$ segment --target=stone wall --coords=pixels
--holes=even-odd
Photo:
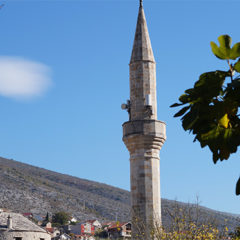
[[[17,237],[22,238],[22,240],[51,240],[51,236],[47,233],[41,232],[37,232],[19,231],[7,230],[5,231],[0,231],[0,240],[13,240]]]
[[[130,63],[130,88],[131,116],[131,120],[153,119],[157,119],[157,112],[156,89],[156,67],[154,62],[150,62],[148,61],[144,62],[138,61],[140,62]],[[147,94],[151,96],[152,110],[152,115],[147,114],[145,106],[146,102],[146,98]]]

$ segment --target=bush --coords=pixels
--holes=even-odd
[[[52,218],[52,222],[54,226],[65,225],[70,221],[71,217],[68,213],[61,211],[63,212],[58,212],[54,214]]]
[[[211,240],[234,239],[236,240],[240,238],[228,238],[230,237],[227,226],[221,228],[217,226],[217,220],[213,218],[207,218],[205,214],[201,210],[198,204],[188,204],[185,206],[181,205],[176,201],[174,206],[168,211],[168,215],[171,219],[171,224],[165,227],[157,225],[156,223],[153,223],[153,227],[147,230],[145,225],[140,223],[140,221],[134,224],[137,233],[135,238],[139,240],[188,240]]]

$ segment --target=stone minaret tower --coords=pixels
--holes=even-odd
[[[166,128],[165,123],[157,120],[156,76],[156,65],[152,49],[146,22],[142,1],[140,0],[140,4],[136,30],[132,53],[130,63],[130,99],[127,103],[122,105],[122,108],[127,110],[129,114],[129,121],[123,124],[123,140],[130,153],[131,191],[132,229],[132,239],[136,240],[141,239],[150,239],[150,233],[154,225],[161,225],[161,209],[160,186],[160,160],[159,156],[160,150],[166,138]],[[139,235],[145,237],[140,238]]]

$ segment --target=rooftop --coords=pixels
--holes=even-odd
[[[47,232],[29,220],[25,217],[20,214],[16,213],[2,212],[0,212],[0,230],[2,229],[6,229],[7,227],[7,220],[9,215],[12,219],[13,225],[13,230],[22,231],[43,232]]]

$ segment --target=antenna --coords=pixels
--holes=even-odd
[[[143,5],[143,0],[140,0],[140,7],[144,6]]]

